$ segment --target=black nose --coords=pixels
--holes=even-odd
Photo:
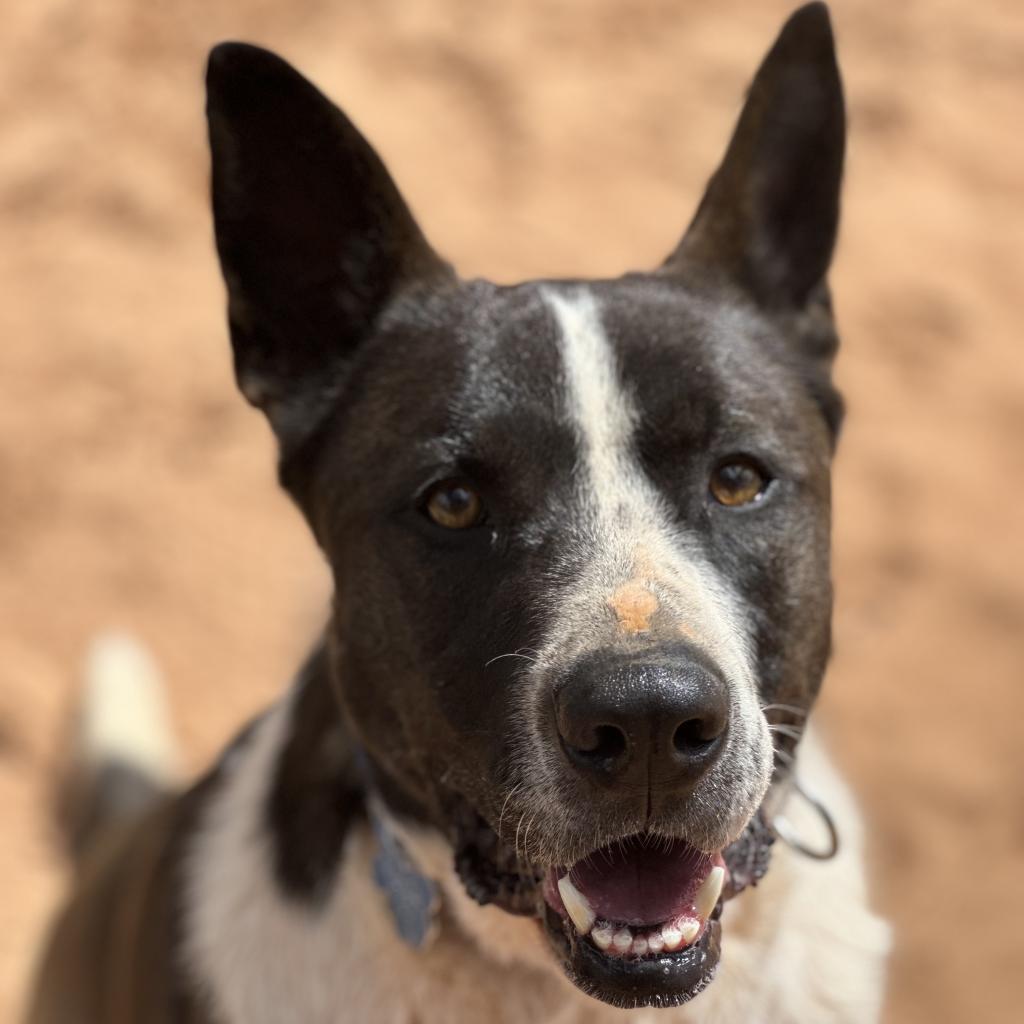
[[[710,767],[724,745],[729,719],[729,694],[723,678],[694,651],[674,648],[641,658],[593,656],[580,662],[555,693],[555,711],[558,731],[567,756],[580,772],[605,784],[634,784],[677,790],[691,788]]]

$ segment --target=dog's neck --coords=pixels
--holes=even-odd
[[[423,803],[402,786],[348,735],[337,700],[329,650],[321,643],[309,659],[288,697],[289,725],[274,770],[267,803],[270,848],[275,881],[288,896],[313,908],[324,905],[337,885],[339,872],[365,875],[380,890],[382,910],[397,938],[418,950],[433,944],[443,928],[448,942],[472,941],[484,955],[506,964],[515,961],[552,971],[553,965],[535,921],[514,917],[494,907],[482,907],[467,894],[455,870],[455,851]],[[345,836],[353,827],[363,825],[372,853],[369,863],[356,867],[344,855]]]

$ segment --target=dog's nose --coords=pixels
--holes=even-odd
[[[611,785],[635,785],[675,791],[691,789],[716,759],[724,744],[729,722],[729,695],[725,680],[694,651],[674,649],[645,659],[592,657],[580,663],[557,690],[554,704],[557,726],[564,750],[576,769],[596,781]]]

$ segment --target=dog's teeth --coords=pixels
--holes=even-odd
[[[607,951],[612,945],[614,934],[614,930],[610,924],[602,923],[592,929],[590,936],[597,947],[603,951]]]
[[[649,945],[648,940],[645,936],[637,936],[633,941],[631,949],[631,953],[636,956],[644,956],[647,954]]]
[[[683,939],[682,931],[673,924],[664,924],[661,930],[661,934],[664,944],[664,950],[671,952],[677,950],[682,943]]]
[[[657,954],[662,952],[665,948],[665,940],[662,931],[651,931],[647,937],[648,948],[651,953]]]
[[[705,920],[709,918],[721,894],[725,877],[725,869],[721,866],[714,866],[698,892],[695,901],[695,908],[699,917]]]
[[[613,935],[612,945],[615,950],[620,953],[625,953],[629,951],[633,942],[633,937],[632,933],[628,927],[623,927]]]
[[[564,907],[580,935],[587,935],[595,923],[596,917],[587,899],[573,884],[567,874],[558,881],[557,885]]]
[[[680,921],[678,926],[682,938],[683,944],[688,945],[692,943],[700,931],[701,927],[701,922],[697,920],[688,918]]]

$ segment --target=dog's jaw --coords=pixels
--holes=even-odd
[[[707,868],[695,888],[688,916],[700,916],[699,934],[669,934],[669,947],[650,951],[618,950],[601,943],[597,928],[589,935],[574,921],[557,894],[552,898],[553,879],[559,872],[518,862],[519,883],[512,883],[514,855],[467,805],[457,817],[464,823],[449,840],[437,829],[393,815],[380,803],[387,824],[427,877],[433,878],[443,892],[449,917],[499,963],[515,962],[548,969],[556,964],[574,985],[589,996],[617,1007],[672,1006],[687,1002],[705,989],[716,972],[722,940],[721,918],[724,905],[761,880],[767,872],[774,835],[759,811],[737,841],[724,850],[724,857],[707,858]],[[599,875],[609,854],[596,851],[596,864]],[[651,930],[636,928],[638,936]]]

